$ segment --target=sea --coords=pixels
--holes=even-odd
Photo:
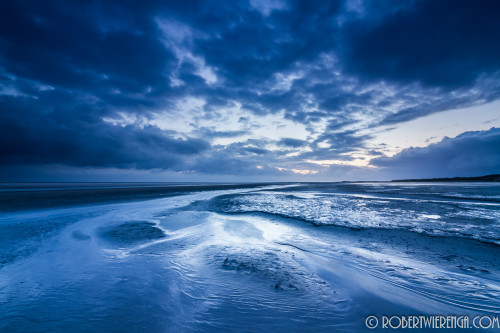
[[[218,184],[196,183],[60,183],[0,184],[0,332],[348,332],[414,330],[403,325],[420,318],[416,327],[428,332],[439,327],[418,327],[427,318],[453,318],[467,318],[469,330],[483,332],[499,331],[495,323],[500,314],[500,183],[339,182],[335,183]],[[487,328],[472,327],[475,320]]]

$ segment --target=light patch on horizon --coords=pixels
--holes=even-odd
[[[323,167],[329,167],[333,165],[353,166],[358,167],[365,167],[374,168],[374,166],[369,165],[369,160],[365,158],[354,158],[354,159],[346,161],[347,160],[333,160],[335,159],[329,160],[306,160],[305,162],[316,164]]]
[[[303,169],[289,169],[294,173],[304,175],[316,174],[320,171],[315,170]]]
[[[436,113],[392,126],[385,126],[377,128],[373,139],[368,142],[375,147],[386,145],[382,150],[387,154],[391,156],[406,148],[413,147],[424,147],[440,141],[445,137],[455,137],[460,134],[467,131],[474,131],[487,130],[493,127],[500,127],[500,100],[483,105],[457,109]]]
[[[319,173],[319,171],[318,170],[302,169],[298,169],[292,168],[292,169],[280,167],[276,167],[274,168],[280,171],[290,171],[295,174],[306,175],[311,175]]]

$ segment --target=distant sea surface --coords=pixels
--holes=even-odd
[[[117,183],[0,184],[0,332],[165,332],[218,331],[273,332],[280,331],[349,332],[366,331],[366,316],[421,315],[500,315],[500,185],[496,183],[289,183],[285,184]]]

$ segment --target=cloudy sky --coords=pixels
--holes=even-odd
[[[5,0],[0,2],[0,181],[311,181],[326,181],[484,175],[500,171],[500,1],[493,0],[364,1],[360,0],[332,1],[243,0],[239,1],[89,0],[73,1]]]

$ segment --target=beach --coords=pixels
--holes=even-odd
[[[235,331],[261,332],[292,331],[366,331],[368,317],[423,315],[496,316],[500,315],[500,186],[486,183],[382,183],[317,183],[261,184],[205,185],[201,188],[159,184],[155,187],[129,184],[113,187],[113,195],[109,195],[110,186],[4,186],[2,190],[36,198],[36,190],[46,199],[40,204],[33,202],[24,209],[16,206],[1,213],[0,330],[21,332],[92,331],[120,332]],[[78,199],[71,202],[50,204],[46,191],[73,191]],[[128,192],[126,200],[121,200],[120,191]]]

